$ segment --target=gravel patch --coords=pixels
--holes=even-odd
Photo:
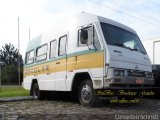
[[[82,106],[77,102],[69,100],[60,99],[56,99],[54,100],[34,101],[35,100],[20,101],[10,102],[6,102],[0,103],[0,114],[4,116],[1,117],[5,117],[7,116],[12,117],[13,120],[18,118],[18,120],[90,120],[106,120],[104,119],[111,120],[116,120],[116,115],[122,115],[120,114],[127,115],[155,115],[160,115],[160,100],[154,99],[142,99],[142,103],[130,104],[112,104],[105,101],[102,106],[96,107],[84,107]],[[158,120],[160,119],[160,116],[158,116]]]

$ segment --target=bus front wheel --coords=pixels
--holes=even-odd
[[[84,106],[96,106],[98,103],[98,95],[97,97],[93,88],[93,84],[92,84],[91,80],[85,80],[80,84],[78,92],[78,96],[80,103]]]

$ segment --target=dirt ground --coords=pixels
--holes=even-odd
[[[132,119],[133,119],[134,115],[142,115],[141,120],[146,115],[151,115],[152,119],[160,120],[160,100],[156,99],[140,99],[140,103],[109,103],[109,100],[102,100],[102,104],[100,106],[96,107],[84,107],[82,106],[77,102],[70,99],[59,98],[55,98],[57,99],[38,101],[31,100],[29,101],[24,101],[8,102],[4,102],[0,103],[0,116],[1,114],[0,120],[52,120],[106,120],[119,120],[128,119],[126,118],[121,119],[123,118],[119,115],[132,115]]]

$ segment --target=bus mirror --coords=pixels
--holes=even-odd
[[[80,39],[82,44],[87,44],[88,36],[88,31],[84,29],[81,30]]]

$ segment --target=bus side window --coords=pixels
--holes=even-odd
[[[26,54],[26,64],[30,64],[34,63],[34,50],[31,51]]]
[[[59,48],[58,55],[61,56],[66,54],[66,48],[67,36],[66,35],[62,37],[60,37],[59,42]]]
[[[36,54],[36,61],[41,61],[46,59],[47,57],[47,53],[48,45],[46,44],[42,46],[38,48],[37,47]]]
[[[50,58],[55,58],[56,56],[56,48],[57,42],[58,41],[54,40],[50,42]]]
[[[79,37],[78,42],[78,46],[81,47],[89,45],[92,45],[93,33],[93,28],[94,27],[91,26],[78,30],[78,39]]]
[[[98,37],[97,32],[94,26],[93,29],[93,44],[96,48],[98,50],[102,49],[101,48],[101,47]]]

